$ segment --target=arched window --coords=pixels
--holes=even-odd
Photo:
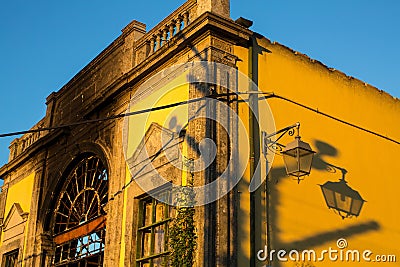
[[[56,248],[53,265],[63,267],[93,267],[102,266],[103,262],[105,231],[105,214],[104,207],[108,200],[108,175],[106,167],[98,157],[91,155],[83,158],[72,168],[67,177],[57,202],[53,217],[53,226],[54,240]]]

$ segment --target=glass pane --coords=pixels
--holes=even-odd
[[[83,266],[88,267],[96,267],[103,266],[100,264],[101,258],[100,260],[100,255],[98,254],[95,256],[93,256],[86,259],[86,264],[87,264],[86,266],[82,264],[79,267]],[[70,265],[67,266],[70,267]],[[71,266],[73,266],[72,264]]]
[[[70,251],[69,256],[70,254],[70,259],[75,259],[78,255],[77,249],[78,241],[78,240],[74,240],[70,242]]]
[[[335,193],[331,190],[327,189],[323,187],[322,186],[322,190],[326,201],[328,206],[331,207],[335,207],[334,194]]]
[[[142,257],[145,257],[150,255],[151,247],[151,231],[149,230],[145,230],[147,231],[143,232],[142,247]]]
[[[56,248],[55,254],[55,258],[54,262],[57,263],[61,261],[61,247],[59,246],[57,247]]]
[[[166,255],[161,256],[160,254],[167,252],[166,246],[167,236],[167,224],[166,219],[170,218],[171,211],[169,206],[162,202],[151,198],[147,198],[142,201],[140,206],[141,208],[140,212],[144,215],[140,218],[143,224],[138,236],[139,240],[138,246],[140,249],[138,254],[138,258],[152,258],[150,259],[136,261],[138,266],[147,266],[151,267],[160,266],[167,267]],[[165,200],[169,195],[169,192],[164,192],[158,196]]]
[[[351,213],[358,216],[362,207],[363,203],[363,201],[359,200],[353,200],[353,204],[351,209]]]
[[[7,267],[12,267],[17,266],[17,263],[18,251],[14,251],[16,252],[12,252],[7,255],[6,255],[4,260],[5,262],[4,266]]]
[[[63,260],[67,260],[69,255],[68,256],[69,251],[68,250],[69,246],[70,245],[66,244],[62,246],[62,251],[61,258],[62,262]]]
[[[152,202],[146,202],[145,205],[144,219],[144,223],[143,226],[149,225],[152,224]]]
[[[166,215],[165,217],[165,204],[163,203],[158,202],[156,205],[156,222],[160,221],[165,219]]]
[[[351,200],[351,198],[340,193],[336,192],[335,193],[335,197],[337,205],[337,208],[347,212],[350,212]]]
[[[104,239],[105,228],[91,233],[85,236],[74,239],[63,244],[57,247],[55,253],[54,264],[62,263],[66,264],[71,267],[77,266],[84,266],[88,267],[93,266],[102,266],[103,255],[102,251],[104,251]],[[86,264],[88,265],[81,265]]]
[[[283,157],[285,165],[287,172],[287,174],[291,174],[297,171],[298,171],[298,167],[297,156],[292,156],[292,154],[284,154]]]
[[[159,226],[155,227],[154,231],[155,237],[155,242],[154,253],[156,254],[164,252],[165,236],[164,224]]]
[[[308,153],[300,157],[300,168],[303,172],[308,173],[309,173],[311,168],[313,157],[313,153]]]

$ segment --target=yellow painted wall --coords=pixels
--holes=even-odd
[[[152,123],[156,123],[167,129],[178,133],[178,129],[186,124],[188,119],[188,105],[181,105],[183,106],[178,106],[133,116],[128,118],[126,122],[128,125],[126,134],[129,137],[123,141],[128,141],[125,148],[126,157],[129,158],[134,154],[147,131]],[[189,93],[187,77],[187,73],[184,72],[170,82],[158,86],[151,85],[157,88],[153,90],[139,101],[132,102],[129,111],[132,112],[171,104],[188,100]],[[123,227],[120,256],[120,261],[119,266],[124,266],[125,246],[125,228]],[[126,225],[127,204],[127,195],[124,190],[124,206],[125,208],[122,217],[123,225]],[[126,178],[126,184],[131,180],[131,174],[127,165]],[[146,86],[142,86],[139,90],[146,88]],[[132,97],[133,101],[135,101],[135,97]]]
[[[248,189],[250,182],[250,168],[248,164],[246,170],[238,185],[239,197],[238,226],[238,238],[239,242],[238,247],[238,266],[249,266],[250,254],[250,216],[250,194]],[[238,63],[239,69],[245,76],[249,76],[248,63],[248,50],[241,47],[235,47],[235,54],[241,59]],[[249,109],[247,104],[240,104],[238,107],[238,112],[241,117],[244,126],[247,133],[249,133],[249,122],[248,118],[249,114]],[[238,91],[248,91],[247,81],[239,79],[238,88],[247,88],[246,90],[240,89]],[[242,156],[244,155],[239,152],[240,162],[244,162],[248,160],[248,158]],[[240,139],[240,146],[244,146],[243,143],[248,144],[246,139],[249,137]],[[241,131],[238,136],[240,138],[245,135]],[[241,147],[238,151],[242,151]]]
[[[24,212],[30,212],[31,201],[34,182],[35,172],[33,172],[26,177],[8,188],[6,203],[5,208],[5,218],[9,213],[11,208],[14,203],[19,203],[21,207]],[[26,248],[26,243],[28,231],[25,230],[24,237],[24,253]],[[29,213],[26,225],[29,225],[30,215]],[[0,247],[2,244],[2,240],[3,236],[2,234],[0,242]]]
[[[7,216],[10,210],[12,205],[15,203],[19,203],[24,212],[29,212],[30,210],[31,199],[32,193],[35,174],[34,172],[33,172],[20,181],[13,185],[8,188],[6,204],[5,209],[5,216]]]
[[[179,125],[182,126],[186,123],[188,118],[187,105],[184,105],[160,110],[133,116],[128,118],[129,124],[129,140],[127,148],[127,153],[128,157],[134,153],[149,127],[154,122],[170,130],[176,130],[176,127],[171,127],[171,120],[176,120],[175,126]],[[140,101],[131,106],[130,112],[167,105],[187,100],[189,91],[186,82],[184,73],[180,78],[174,79],[172,83],[167,84],[156,91],[148,95]]]
[[[317,153],[314,161],[311,175],[299,184],[285,175],[283,163],[281,156],[275,157],[271,174],[272,185],[270,198],[272,203],[270,224],[273,249],[288,248],[314,249],[319,252],[330,247],[337,250],[336,241],[338,237],[345,237],[348,243],[348,249],[370,250],[375,254],[394,254],[400,262],[400,215],[398,211],[400,200],[398,192],[400,167],[399,163],[400,145],[323,116],[278,98],[270,98],[269,103],[273,113],[277,130],[299,121],[301,125],[300,133],[303,140],[309,143]],[[272,43],[265,39],[257,39],[258,44],[267,49],[258,56],[258,78],[259,90],[275,93],[343,120],[351,123],[400,141],[400,101],[356,79],[349,77],[338,71],[333,71],[303,55],[294,52],[280,44]],[[326,162],[347,170],[346,180],[351,187],[359,192],[366,201],[359,217],[344,220],[327,208],[319,185],[329,181],[338,181],[341,177],[340,171],[328,171]],[[240,184],[241,197],[239,222],[240,228],[239,235],[241,248],[238,265],[243,267],[249,257],[249,199],[245,184],[248,174]],[[323,262],[315,262],[314,266],[398,266],[399,263],[332,262],[327,259]],[[238,63],[239,70],[246,73],[248,69],[248,49],[235,46],[235,53],[242,61]],[[244,109],[238,109],[243,121],[247,120],[248,112]],[[279,263],[275,262],[273,266],[294,266],[293,262]],[[285,144],[294,139],[287,136],[281,140]],[[255,234],[263,236],[263,232]]]

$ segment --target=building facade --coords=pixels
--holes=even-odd
[[[147,32],[144,23],[133,21],[122,30],[122,34],[57,92],[51,94],[46,98],[47,109],[45,117],[32,127],[32,131],[11,142],[9,163],[0,168],[0,176],[4,181],[0,198],[1,239],[0,266],[171,266],[172,226],[180,210],[175,207],[177,195],[171,188],[203,187],[216,181],[216,186],[207,191],[197,191],[193,220],[196,235],[193,266],[312,266],[366,266],[362,253],[368,250],[375,265],[396,266],[392,256],[400,257],[398,242],[400,238],[398,205],[400,198],[397,194],[400,146],[400,102],[384,92],[266,38],[250,30],[251,22],[245,19],[231,20],[229,13],[229,1],[189,0]],[[294,139],[286,134],[279,141],[263,149],[265,142],[262,132],[269,134],[300,121],[302,138],[309,143],[315,152],[311,173],[299,183],[287,176],[282,158],[283,145]],[[344,179],[366,201],[357,217],[341,219],[329,206],[319,186]],[[347,247],[362,252],[360,261],[321,259],[321,251],[331,248],[344,252],[345,247],[338,248],[338,239],[346,241]],[[302,251],[315,250],[318,257],[301,258]],[[346,192],[338,192],[341,199],[345,210]],[[278,250],[287,251],[286,256],[277,257]],[[385,256],[385,262],[379,262],[375,256]],[[210,140],[215,144],[210,146],[202,140]]]

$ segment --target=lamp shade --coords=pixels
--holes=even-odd
[[[285,165],[287,174],[294,176],[298,178],[305,175],[309,175],[311,169],[313,157],[315,152],[311,148],[309,144],[300,140],[300,136],[297,136],[294,141],[288,144],[282,152],[283,158]]]
[[[358,192],[349,187],[344,179],[342,179],[338,182],[333,182],[329,181],[322,185],[320,185],[326,202],[327,206],[337,212],[343,219],[354,216],[358,216],[365,201]]]

